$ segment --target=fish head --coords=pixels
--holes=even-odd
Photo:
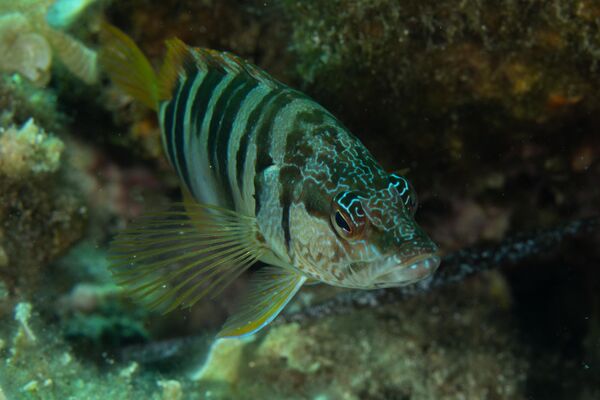
[[[323,226],[319,234],[314,235],[313,245],[327,250],[319,252],[328,254],[329,258],[325,264],[321,264],[318,279],[332,285],[364,289],[369,289],[401,286],[416,282],[431,275],[439,266],[440,258],[437,246],[415,221],[414,217],[417,207],[417,199],[415,191],[407,179],[397,174],[385,174],[385,179],[376,187],[363,187],[355,191],[352,187],[337,192],[332,196],[328,224]]]

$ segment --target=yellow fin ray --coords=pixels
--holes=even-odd
[[[117,28],[103,21],[101,29],[102,33],[101,37],[102,41],[99,60],[102,67],[108,74],[113,82],[120,88],[137,100],[154,110],[158,109],[158,82],[156,74],[147,58],[129,36]]]
[[[140,290],[154,290],[155,286],[160,285],[165,281],[175,282],[179,279],[182,281],[171,287],[161,296],[152,301],[151,306],[160,303],[171,295],[175,295],[178,291],[182,290],[191,282],[197,282],[192,288],[197,289],[206,281],[211,279],[217,274],[224,275],[228,268],[239,267],[239,258],[248,251],[244,249],[236,249],[223,253],[216,253],[211,256],[197,260],[177,270],[172,271],[166,276],[161,276],[153,282],[150,282],[143,287],[139,287]],[[192,275],[187,276],[184,281],[179,278],[190,270]],[[180,296],[175,299],[174,303],[182,303],[177,299],[184,298]],[[226,264],[220,269],[216,268]],[[196,279],[202,275],[202,279]],[[201,265],[203,268],[196,268]],[[231,267],[227,264],[231,262]]]
[[[255,219],[216,206],[186,203],[180,203],[172,205],[168,210],[144,216],[135,222],[128,228],[119,233],[111,244],[110,255],[113,275],[117,282],[128,289],[133,297],[145,303],[150,307],[167,312],[179,306],[190,306],[202,298],[215,295],[236,277],[242,273],[261,257],[265,250]]]
[[[167,52],[158,74],[154,70],[148,60],[133,40],[122,31],[106,22],[102,23],[102,43],[99,60],[101,65],[116,85],[136,99],[153,109],[157,110],[159,101],[167,100],[172,98],[174,88],[181,77],[198,68],[206,71],[211,70],[218,70],[225,74],[235,74],[244,73],[249,80],[254,80],[273,89],[281,88],[286,86],[268,74],[252,64],[228,52],[222,52],[204,48],[193,48],[176,38],[170,39],[165,41]]]
[[[229,318],[217,337],[241,337],[254,334],[273,320],[298,291],[307,278],[294,271],[278,267],[266,267],[256,273],[249,293],[239,311]]]
[[[159,100],[166,100],[172,97],[173,90],[180,75],[185,70],[190,70],[195,67],[195,61],[189,47],[176,37],[165,41],[167,52],[159,72]]]
[[[192,233],[188,239],[193,239],[197,240],[202,239],[203,248],[196,250],[195,254],[205,253],[230,247],[235,244],[244,239],[245,235],[236,235],[231,238],[217,238],[207,239],[207,237],[195,236]],[[163,255],[170,252],[176,252],[190,248],[190,243],[184,242],[185,243],[177,242],[180,244],[164,247],[160,247],[146,250],[136,261],[140,261],[160,255]],[[124,240],[113,247],[114,252],[120,249],[128,249],[132,244],[135,245],[140,243],[138,242],[128,242]],[[163,240],[153,239],[149,239],[144,245],[148,246],[152,245],[170,243]],[[110,258],[117,261],[120,258],[126,258],[130,257],[126,254],[121,256],[115,255]]]
[[[264,71],[247,61],[235,55],[228,52],[223,52],[205,48],[193,48],[193,52],[198,66],[204,69],[215,69],[220,70],[226,74],[234,74],[245,73],[248,79],[252,79],[273,89],[284,87],[286,86]]]
[[[185,267],[173,271],[173,273],[166,276],[159,276],[160,280],[171,277],[176,274],[178,275],[188,270],[201,262],[204,263],[218,257],[223,257],[235,251],[240,251],[239,247],[234,247],[218,252],[213,252],[209,255],[205,254],[207,253],[206,248],[202,248],[195,251],[188,252],[180,255],[163,257],[157,261],[152,261],[147,259],[141,260],[136,258],[135,263],[144,262],[144,273],[149,274],[163,267],[167,264],[171,264],[177,262],[189,261]],[[126,278],[130,276],[138,276],[140,271],[133,269],[123,269],[123,267],[129,267],[132,261],[128,261],[113,265],[114,275],[119,278]],[[128,279],[123,279],[122,283],[129,284]],[[205,256],[201,257],[198,263],[195,262],[204,254]],[[246,248],[241,248],[243,252]]]
[[[210,284],[206,285],[202,288],[197,284],[190,287],[175,300],[175,302],[182,303],[184,302],[193,304],[205,297],[209,296],[213,298],[221,292],[227,285],[222,285],[223,281],[231,283],[236,278],[258,259],[258,254],[241,254],[231,261],[238,266],[235,271],[233,271],[229,274],[221,274],[218,277],[214,277],[215,271],[212,272],[210,276],[211,280]],[[194,297],[189,298],[196,293]]]

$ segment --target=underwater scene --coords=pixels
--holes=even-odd
[[[247,400],[600,399],[600,1],[592,0],[419,0],[0,0],[0,399]]]

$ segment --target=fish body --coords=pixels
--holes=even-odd
[[[403,176],[385,171],[356,137],[334,116],[308,96],[283,84],[255,66],[228,53],[191,48],[177,40],[167,42],[168,51],[163,68],[157,77],[139,50],[123,33],[112,27],[106,27],[108,38],[102,58],[106,69],[116,83],[157,111],[166,155],[181,180],[186,201],[133,226],[118,236],[113,247],[117,278],[141,297],[151,299],[154,306],[190,305],[207,295],[212,297],[259,259],[270,266],[260,270],[246,303],[238,313],[230,318],[220,336],[241,336],[256,332],[273,319],[305,282],[310,281],[351,288],[367,289],[405,285],[429,276],[440,265],[436,246],[413,220],[417,202],[413,187]],[[135,75],[122,74],[128,67]]]

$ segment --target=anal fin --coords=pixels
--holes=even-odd
[[[244,337],[255,333],[271,322],[281,311],[298,291],[308,278],[293,271],[279,267],[266,267],[257,272],[253,280],[250,291],[239,311],[231,316],[217,336],[222,337]]]

